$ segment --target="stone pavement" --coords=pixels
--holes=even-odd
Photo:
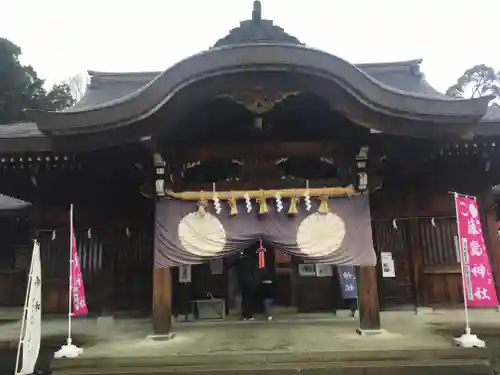
[[[412,312],[383,312],[381,318],[385,331],[377,335],[362,337],[355,333],[358,322],[350,318],[336,318],[329,314],[298,316],[281,316],[272,321],[240,322],[219,322],[179,323],[175,324],[176,337],[170,341],[156,341],[146,338],[151,332],[151,320],[136,320],[118,319],[112,324],[103,325],[90,318],[79,318],[74,320],[75,341],[86,348],[80,358],[53,361],[54,371],[61,374],[118,373],[169,373],[181,371],[187,373],[234,371],[232,372],[310,370],[317,374],[320,369],[362,369],[373,368],[387,372],[388,366],[407,373],[409,368],[417,367],[420,373],[426,365],[435,368],[452,368],[450,373],[458,374],[457,368],[466,369],[471,373],[483,374],[489,362],[487,350],[455,348],[452,343],[452,336],[460,334],[463,329],[463,311],[446,311],[417,315]],[[500,331],[500,313],[491,310],[471,311],[471,326],[485,332]],[[65,319],[46,319],[43,326],[44,336],[63,338],[67,329]],[[19,335],[19,325],[15,323],[0,324],[0,342],[15,344]]]

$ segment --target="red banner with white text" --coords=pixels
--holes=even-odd
[[[477,202],[473,197],[459,195],[455,195],[455,199],[457,218],[457,225],[459,241],[460,257],[463,273],[463,279],[465,296],[468,306],[475,307],[491,307],[499,305],[487,250],[485,244]]]
[[[71,295],[73,303],[72,314],[73,316],[77,316],[84,315],[88,314],[88,310],[86,302],[85,293],[82,274],[81,271],[78,254],[77,247],[72,218],[71,219],[71,276],[70,280],[71,284]]]

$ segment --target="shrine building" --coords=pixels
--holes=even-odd
[[[74,203],[76,233],[90,314],[113,316],[124,313],[135,316],[151,316],[155,334],[169,334],[173,317],[192,319],[193,301],[222,300],[227,320],[237,307],[235,276],[231,258],[246,249],[256,254],[261,240],[265,250],[263,266],[275,276],[276,309],[285,312],[334,312],[348,307],[341,293],[338,266],[355,266],[361,330],[380,329],[379,310],[401,309],[416,310],[423,307],[459,307],[463,302],[460,268],[455,249],[456,223],[452,190],[477,196],[497,290],[500,285],[500,246],[492,187],[500,183],[500,108],[488,106],[491,98],[451,99],[429,85],[420,69],[421,60],[353,65],[329,52],[311,48],[262,16],[260,1],[255,1],[252,16],[207,49],[159,72],[118,73],[89,71],[90,83],[83,98],[72,107],[60,112],[28,110],[31,121],[0,126],[0,193],[30,203],[6,211],[0,218],[3,245],[0,254],[0,306],[22,306],[33,238],[40,240],[44,280],[43,301],[44,313],[66,313],[68,304],[69,206]],[[392,258],[393,276],[382,269],[382,256]]]

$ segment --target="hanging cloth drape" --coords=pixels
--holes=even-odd
[[[185,264],[195,264],[205,262],[211,259],[225,257],[232,253],[247,248],[260,238],[274,248],[288,254],[300,257],[307,262],[354,265],[376,265],[376,259],[372,239],[370,211],[367,194],[353,197],[332,199],[328,201],[329,213],[318,213],[319,202],[313,201],[311,210],[307,211],[302,200],[297,205],[297,214],[291,216],[287,214],[290,202],[283,202],[284,207],[281,212],[277,212],[274,202],[268,200],[268,214],[260,215],[255,208],[248,214],[244,201],[237,201],[238,214],[231,217],[229,206],[223,205],[221,214],[215,213],[211,204],[207,205],[205,215],[199,215],[196,202],[167,198],[157,202],[155,218],[155,259],[156,267],[174,266]],[[253,202],[254,207],[258,206]]]

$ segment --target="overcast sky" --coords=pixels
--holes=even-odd
[[[51,83],[63,80],[67,77],[86,70],[117,71],[133,71],[164,70],[181,59],[207,48],[242,21],[251,17],[252,0],[32,0],[0,0],[0,36],[6,37],[22,47],[24,55],[23,62],[32,64],[40,75]],[[450,85],[469,67],[481,63],[500,68],[499,28],[500,0],[263,0],[263,17],[270,19],[309,46],[321,49],[352,62],[382,62],[424,58],[423,70],[430,82],[442,92]]]

